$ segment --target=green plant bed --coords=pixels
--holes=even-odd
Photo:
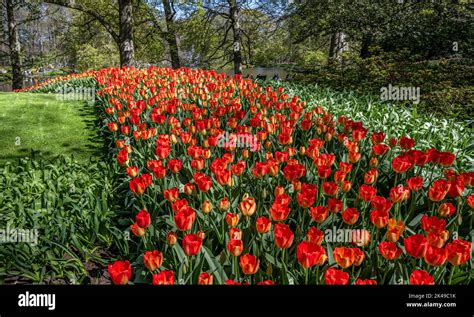
[[[32,93],[0,93],[0,141],[0,165],[4,165],[8,161],[14,161],[26,157],[35,157],[45,159],[50,159],[58,155],[72,156],[80,162],[88,162],[90,158],[96,156],[101,153],[101,140],[97,133],[97,129],[93,128],[97,119],[94,106],[83,101],[67,100],[59,100],[56,95]]]
[[[474,63],[473,59],[451,59],[425,60],[417,56],[412,56],[403,51],[396,53],[385,53],[364,59],[354,56],[353,61],[340,64],[336,63],[306,70],[305,72],[297,75],[296,79],[301,83],[308,84],[316,83],[324,87],[329,87],[337,91],[347,90],[360,95],[370,94],[380,99],[381,88],[389,85],[401,87],[415,87],[420,88],[419,104],[415,105],[410,102],[402,101],[397,102],[396,105],[417,108],[420,112],[440,118],[454,118],[460,120],[471,120],[474,109],[474,91],[472,87]]]
[[[114,225],[115,221],[116,200],[113,196],[116,172],[111,165],[101,161],[93,161],[86,165],[64,158],[57,158],[48,163],[29,159],[21,159],[17,164],[7,163],[0,171],[0,227],[4,236],[8,236],[9,240],[0,242],[0,283],[46,283],[50,284],[107,283],[103,276],[108,259],[114,251],[126,252],[125,234]],[[28,242],[14,242],[11,237],[15,237],[12,230],[28,230]]]

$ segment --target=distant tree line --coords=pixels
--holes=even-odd
[[[232,69],[234,73],[241,73],[243,67],[285,65],[307,70],[322,64],[344,63],[355,58],[369,58],[382,52],[395,52],[403,49],[424,59],[433,59],[444,57],[473,58],[473,32],[472,15],[474,6],[466,0],[439,0],[433,1],[411,0],[327,0],[321,1],[247,0],[10,0],[0,0],[1,11],[0,64],[10,71],[13,89],[22,87],[24,70],[49,64],[77,70],[115,65],[127,66],[160,65],[176,68],[189,67]]]

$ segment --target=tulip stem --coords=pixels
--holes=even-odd
[[[189,265],[190,273],[192,273],[192,259],[193,258],[189,257]]]
[[[306,268],[304,269],[305,273],[305,285],[308,285],[308,268]]]
[[[235,272],[235,276],[234,278],[236,281],[239,275],[239,268],[238,264],[237,257],[233,257],[234,267]]]
[[[178,268],[177,262],[176,260],[175,249],[174,244],[172,247],[171,245],[172,252],[171,252],[173,256],[173,261],[176,268]]]
[[[454,274],[455,266],[452,266],[452,268],[449,276],[448,285],[451,285],[453,274]]]

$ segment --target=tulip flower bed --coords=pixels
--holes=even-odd
[[[310,107],[295,95],[291,96],[281,87],[262,87],[254,82],[237,77],[230,78],[212,71],[183,69],[175,70],[151,67],[147,69],[106,69],[93,73],[98,85],[97,104],[105,116],[116,164],[120,166],[124,184],[121,189],[130,213],[131,251],[109,264],[108,270],[114,284],[141,283],[170,284],[468,284],[472,279],[472,222],[474,173],[465,169],[467,160],[445,150],[423,146],[422,134],[413,139],[407,132],[387,134],[393,127],[374,129],[343,115],[335,116],[322,105],[314,104]]]

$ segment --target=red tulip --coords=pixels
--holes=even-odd
[[[407,253],[408,254],[416,258],[421,258],[425,256],[427,250],[428,244],[426,238],[421,234],[414,234],[404,239],[404,243],[405,249]]]
[[[420,176],[415,176],[417,177],[412,177],[407,181],[407,185],[412,191],[416,192],[422,189],[423,183],[423,178]]]
[[[392,206],[392,202],[388,199],[385,198],[381,196],[375,196],[371,201],[371,206],[373,210],[384,212],[388,212]]]
[[[178,159],[173,159],[168,162],[168,168],[171,172],[175,173],[179,173],[182,168],[182,161]]]
[[[440,232],[445,230],[446,225],[446,221],[435,216],[429,216],[423,215],[420,222],[422,229],[427,232]]]
[[[193,256],[198,254],[200,250],[202,243],[202,238],[195,234],[188,234],[183,238],[182,243],[182,245],[184,253],[188,256]]]
[[[314,204],[316,197],[317,189],[316,185],[312,184],[302,184],[301,189],[301,190],[297,195],[297,199],[298,203],[302,208],[306,208],[310,207]]]
[[[283,170],[284,176],[289,182],[296,180],[306,175],[306,169],[304,165],[296,163],[297,164],[287,164]]]
[[[145,210],[140,210],[138,214],[136,216],[136,222],[138,226],[145,229],[146,228],[151,224],[151,218],[149,213]]]
[[[310,227],[307,232],[306,237],[306,238],[309,242],[314,243],[320,245],[322,242],[324,238],[324,232],[315,227]]]
[[[334,198],[330,198],[328,201],[328,207],[329,211],[333,213],[337,213],[342,210],[342,208],[343,204],[341,200]]]
[[[352,170],[353,165],[350,163],[344,162],[340,162],[339,165],[339,170],[346,174],[349,174]]]
[[[177,229],[181,231],[187,231],[191,229],[194,222],[196,218],[196,214],[194,210],[190,207],[187,207],[176,213],[174,218]]]
[[[260,178],[268,174],[269,170],[269,165],[266,163],[268,162],[256,162],[253,168],[252,169],[252,175],[257,178]]]
[[[377,192],[376,188],[369,185],[364,184],[360,186],[359,190],[359,194],[362,200],[366,201],[370,201],[376,196],[376,192]]]
[[[175,213],[176,213],[184,209],[189,208],[189,204],[187,200],[188,199],[181,199],[176,201],[172,204],[172,208]]]
[[[125,260],[126,261],[117,261],[113,263],[108,265],[108,272],[111,278],[113,283],[117,285],[123,285],[127,284],[130,279],[132,275],[132,269],[129,261]]]
[[[409,188],[402,185],[398,185],[390,189],[390,198],[392,201],[392,202],[396,203],[400,202],[404,200],[408,200],[410,196],[410,192]]]
[[[411,137],[404,136],[400,138],[400,145],[403,149],[407,150],[411,149],[414,145],[415,144],[415,140],[410,138]]]
[[[269,280],[263,280],[265,281],[258,282],[257,285],[275,285],[275,283],[273,281]]]
[[[354,263],[355,259],[355,255],[353,251],[353,249],[345,247],[335,247],[333,253],[334,259],[337,263],[337,264],[343,268],[347,268],[351,266]]]
[[[158,269],[162,264],[163,260],[163,253],[157,250],[153,250],[155,251],[146,251],[143,257],[144,264],[147,269],[151,271],[154,271]]]
[[[397,173],[403,173],[405,172],[413,166],[413,165],[410,159],[407,155],[402,155],[395,157],[392,161],[392,169]]]
[[[447,202],[442,204],[438,207],[438,213],[443,217],[449,217],[455,214],[456,210],[456,207],[451,203]]]
[[[337,184],[333,182],[324,182],[322,185],[323,191],[325,195],[332,196],[336,196],[338,192],[339,188]]]
[[[163,166],[157,166],[157,167],[153,169],[153,173],[156,178],[159,179],[163,179],[166,175],[167,171],[165,167]]]
[[[127,175],[128,175],[132,178],[135,178],[138,174],[138,167],[136,166],[131,166],[127,167],[126,171]]]
[[[177,188],[171,188],[163,191],[164,198],[168,201],[171,202],[175,202],[179,197],[179,189]]]
[[[290,212],[290,208],[286,205],[279,204],[274,202],[269,211],[271,218],[275,221],[282,221],[286,220]]]
[[[387,211],[379,210],[372,210],[370,214],[370,219],[373,224],[379,229],[383,228],[386,226],[387,226],[389,218],[389,214]]]
[[[140,227],[136,222],[132,224],[130,228],[133,234],[138,237],[141,237],[145,235],[145,229],[141,227]]]
[[[324,264],[327,259],[326,251],[319,245],[310,242],[302,241],[297,247],[297,258],[301,266],[306,269],[316,265],[320,266]]]
[[[427,250],[424,257],[426,263],[427,263],[434,266],[442,266],[445,262],[447,258],[447,251],[443,248],[438,248],[430,246],[428,246]]]
[[[464,191],[464,182],[462,178],[460,177],[456,178],[456,179],[449,182],[449,186],[448,195],[453,198],[455,198],[462,195]]]
[[[439,152],[437,158],[437,163],[441,165],[441,166],[448,167],[452,165],[456,157],[453,153],[447,152]]]
[[[284,249],[288,248],[292,245],[294,237],[294,234],[289,227],[289,226],[282,223],[276,223],[274,227],[274,234],[275,244],[280,248]]]
[[[213,275],[210,274],[206,272],[202,272],[199,276],[198,280],[198,284],[201,285],[212,285],[213,283]]]
[[[410,285],[434,285],[434,278],[427,272],[423,270],[414,270],[411,274],[409,279]]]
[[[461,265],[467,262],[471,255],[471,242],[466,241],[461,239],[456,239],[446,245],[447,257],[448,261],[453,265]]]
[[[318,177],[322,179],[325,179],[329,177],[331,173],[331,167],[325,166],[319,166],[317,169]]]
[[[371,141],[373,144],[377,144],[383,142],[385,138],[385,134],[382,132],[373,132],[371,136]]]
[[[377,285],[377,281],[376,280],[368,279],[362,279],[358,278],[355,283],[355,285]]]
[[[262,217],[257,218],[256,223],[256,228],[257,232],[262,234],[270,231],[272,224],[271,220],[264,216],[260,216]]]
[[[248,196],[248,194],[245,194],[242,200],[239,205],[239,209],[244,216],[249,217],[253,215],[255,213],[257,206],[254,198]]]
[[[378,177],[378,173],[377,169],[373,168],[372,168],[364,174],[364,183],[368,185],[373,184],[377,178]]]
[[[143,194],[145,192],[146,188],[150,186],[152,182],[152,178],[150,174],[142,174],[141,176],[134,179],[129,182],[129,186],[131,191],[136,194],[139,195]]]
[[[232,239],[241,240],[242,238],[242,231],[240,229],[236,228],[230,228],[229,231],[229,237],[232,241]]]
[[[258,271],[260,262],[255,255],[246,254],[239,257],[239,263],[243,273],[247,275],[251,275],[256,273]]]
[[[327,219],[329,212],[328,208],[324,206],[317,206],[315,207],[311,207],[310,209],[310,213],[312,220],[318,223],[322,223]]]
[[[428,195],[429,199],[436,202],[444,199],[450,188],[450,184],[445,180],[441,179],[436,181],[429,187],[428,191]]]
[[[175,275],[173,271],[169,270],[165,270],[153,275],[152,279],[152,284],[155,285],[174,285],[175,281]]]
[[[378,248],[380,253],[385,259],[390,260],[394,260],[398,259],[401,255],[402,253],[402,249],[398,248],[395,242],[388,242],[384,241],[379,244]]]
[[[356,208],[346,208],[342,214],[342,218],[344,222],[350,225],[352,225],[356,223],[359,217],[359,213]]]
[[[227,247],[227,248],[229,252],[232,256],[238,256],[242,253],[243,249],[243,244],[242,240],[238,239],[231,239],[228,244]]]
[[[378,156],[380,156],[385,154],[391,149],[385,144],[376,144],[372,146],[372,151],[373,155]]]
[[[331,267],[331,268],[327,269],[324,275],[326,285],[347,285],[349,282],[349,274],[345,272]]]
[[[205,192],[209,191],[212,186],[212,181],[211,177],[207,176],[204,174],[199,173],[195,173],[194,176],[194,180],[197,186],[200,191]]]

